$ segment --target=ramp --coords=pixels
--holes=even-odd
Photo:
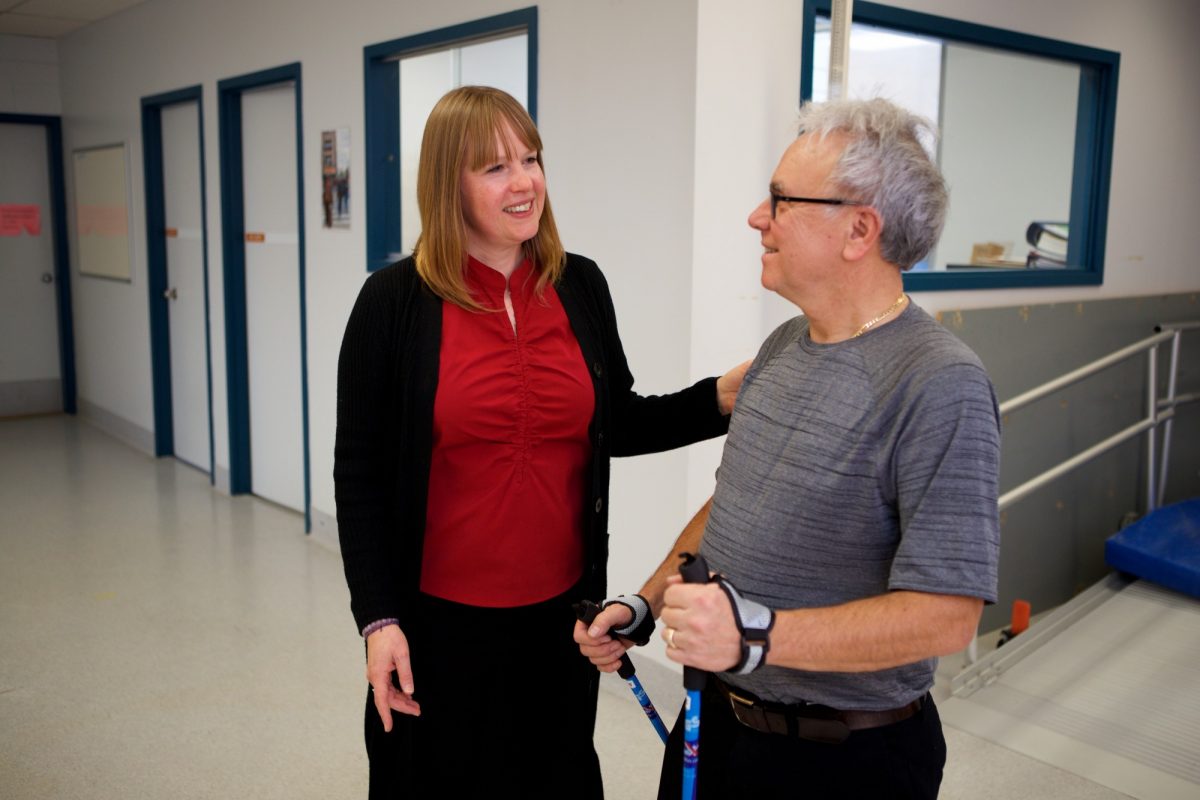
[[[1024,634],[977,662],[954,679],[951,698],[939,706],[945,723],[1137,798],[1195,800],[1200,797],[1200,600],[1149,583],[1113,574],[1035,624]]]

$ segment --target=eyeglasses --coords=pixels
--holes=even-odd
[[[839,205],[856,206],[867,205],[866,203],[834,198],[813,198],[786,196],[770,192],[770,205],[771,219],[775,219],[777,206],[780,202],[797,203],[807,203],[829,205]]]

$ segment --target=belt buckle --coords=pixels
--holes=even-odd
[[[729,698],[732,711],[736,719],[743,724],[761,733],[780,735],[788,735],[790,731],[786,715],[767,709],[760,702],[740,695],[726,686],[726,692]]]
[[[754,701],[740,695],[733,691],[730,687],[726,686],[725,689],[732,706],[736,711],[739,704],[746,707],[754,707]]]
[[[762,708],[756,705],[754,701],[738,694],[729,687],[724,685],[725,693],[729,701],[731,710],[735,718],[741,723],[753,729],[763,733],[771,733],[772,729],[766,714]]]

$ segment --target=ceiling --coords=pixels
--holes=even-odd
[[[7,34],[54,39],[73,32],[94,22],[140,4],[147,0],[0,0],[0,34]]]

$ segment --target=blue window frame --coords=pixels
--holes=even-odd
[[[1098,285],[1102,283],[1119,65],[1119,53],[862,1],[853,4],[853,22],[913,35],[937,37],[943,41],[1055,61],[1079,68],[1069,209],[1069,222],[1069,245],[1066,268],[989,268],[951,262],[944,270],[905,273],[904,280],[906,290],[919,291],[1077,285]],[[805,0],[800,83],[802,103],[813,98],[813,48],[819,17],[830,17],[832,0]],[[1037,120],[1030,120],[1030,135],[1036,135]]]
[[[537,119],[536,93],[537,77],[537,8],[530,7],[503,14],[369,46],[364,48],[366,192],[367,271],[374,271],[394,261],[402,251],[402,215],[417,210],[401,208],[400,107],[400,60],[407,56],[512,33],[525,32],[527,39],[527,109],[533,119]]]

